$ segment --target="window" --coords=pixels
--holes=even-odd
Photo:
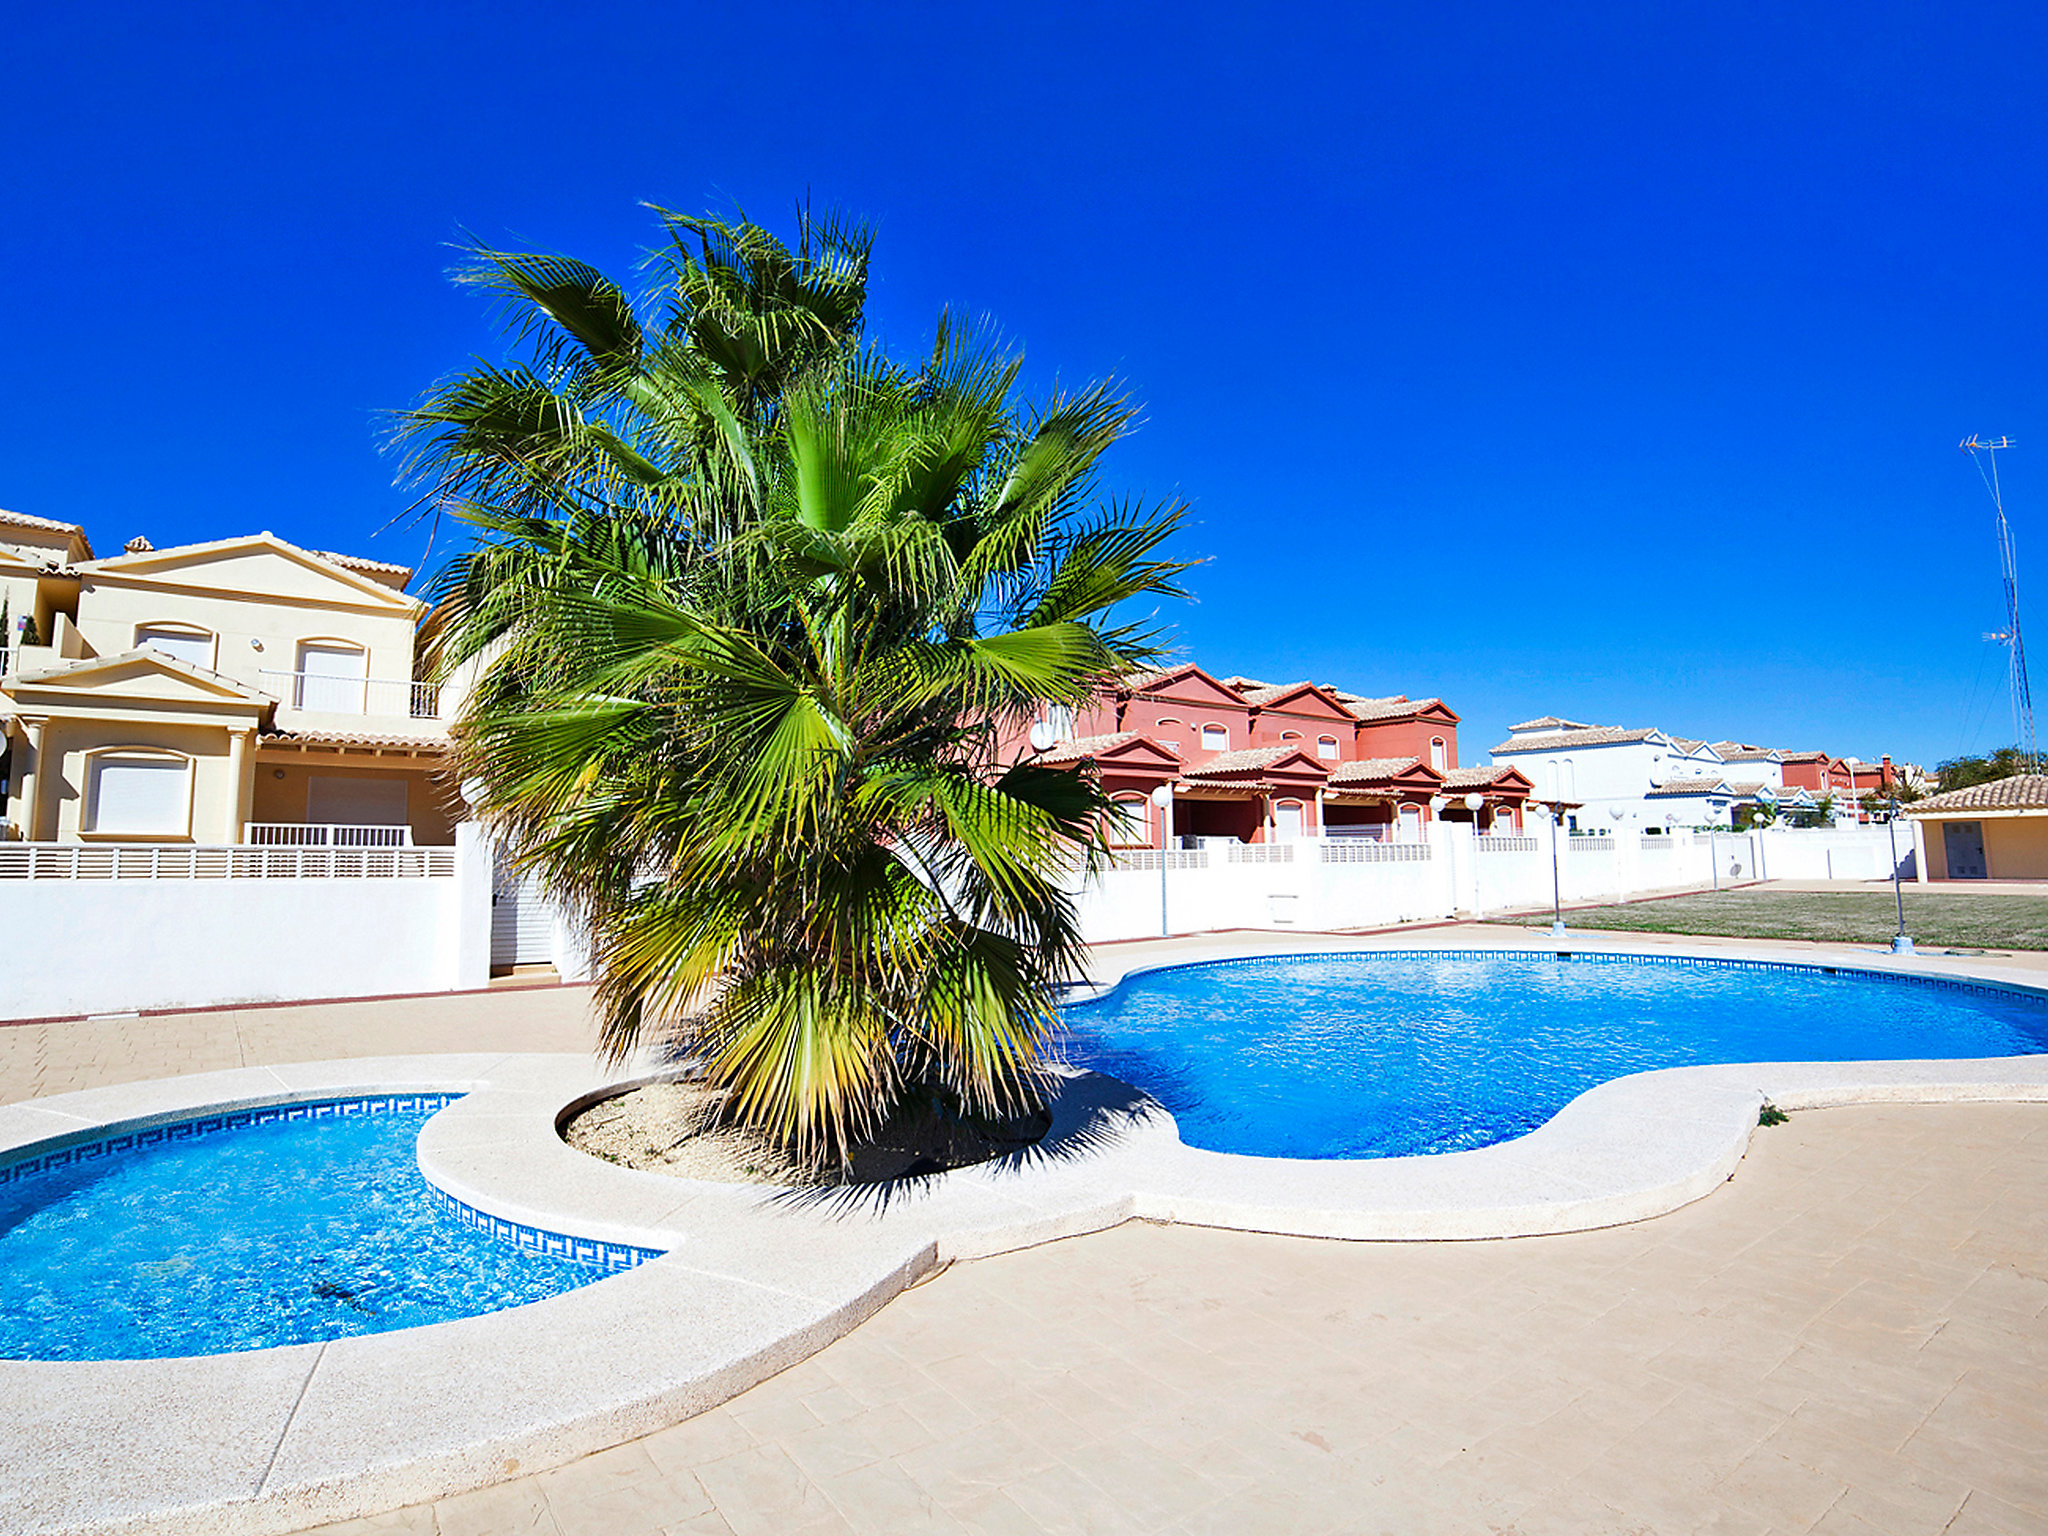
[[[1280,740],[1284,742],[1291,741],[1298,741],[1302,739],[1302,733],[1295,731],[1283,731],[1280,736]]]
[[[1117,795],[1113,800],[1111,813],[1105,826],[1105,837],[1112,846],[1149,846],[1152,841],[1149,820],[1149,802],[1143,795]]]
[[[1281,801],[1274,806],[1275,835],[1278,841],[1289,842],[1301,838],[1304,833],[1304,805],[1298,801]]]
[[[135,632],[135,647],[155,649],[163,654],[209,670],[213,669],[215,656],[215,637],[209,632],[194,626],[175,624],[139,625]]]
[[[191,802],[191,760],[181,755],[142,749],[128,749],[90,754],[88,774],[91,830],[97,834],[182,837],[189,834]]]
[[[1206,751],[1226,751],[1229,746],[1229,735],[1227,727],[1214,724],[1206,724],[1201,727],[1200,736],[1200,747]]]
[[[1422,814],[1420,806],[1410,804],[1401,806],[1399,812],[1400,840],[1405,842],[1422,840]]]
[[[1437,737],[1431,739],[1429,755],[1431,767],[1439,773],[1446,771],[1447,761],[1447,744],[1443,738]]]
[[[1316,751],[1317,758],[1335,761],[1339,756],[1339,745],[1337,739],[1331,736],[1323,736],[1318,739]]]
[[[1567,799],[1576,798],[1577,792],[1575,763],[1570,759],[1564,759],[1560,766],[1559,791],[1560,797]]]
[[[406,780],[394,777],[310,776],[308,782],[306,821],[310,824],[361,826],[404,826],[408,824],[408,797]]]
[[[298,648],[298,673],[293,701],[297,709],[356,714],[366,713],[367,671],[367,651],[347,641],[303,641]]]

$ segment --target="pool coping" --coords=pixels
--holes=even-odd
[[[564,1105],[666,1074],[648,1063],[608,1072],[581,1055],[476,1055],[375,1058],[244,1069],[98,1089],[0,1107],[0,1162],[31,1146],[191,1118],[227,1108],[404,1092],[462,1092],[420,1133],[420,1169],[448,1199],[525,1229],[665,1252],[601,1282],[527,1307],[401,1332],[229,1355],[121,1362],[0,1362],[0,1506],[21,1533],[156,1531],[264,1536],[419,1502],[554,1465],[657,1429],[726,1400],[848,1332],[902,1289],[940,1266],[1143,1219],[1315,1237],[1380,1240],[1488,1239],[1582,1230],[1650,1218],[1699,1199],[1735,1173],[1766,1098],[1788,1111],[1867,1102],[2048,1101],[2048,1055],[1959,1061],[1753,1064],[1662,1069],[1598,1084],[1529,1135],[1470,1152],[1347,1162],[1242,1157],[1185,1147],[1166,1111],[1115,1079],[1076,1071],[1060,1085],[1052,1130],[1036,1150],[994,1164],[876,1190],[816,1192],[702,1183],[619,1168],[567,1148],[555,1128]],[[1418,949],[1647,953],[1608,940],[1418,946],[1408,934],[1366,938],[1221,935],[1206,960]],[[1953,979],[2048,996],[2040,976],[1976,964],[1938,968]],[[1672,959],[1802,962],[1779,951],[1654,946]],[[1927,975],[1926,964],[1859,954],[1810,963],[1883,975]],[[1104,991],[1158,965],[1097,955]]]

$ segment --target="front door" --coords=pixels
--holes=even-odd
[[[1943,835],[1948,879],[1984,879],[1988,877],[1984,846],[1982,822],[1945,822]]]
[[[1304,808],[1300,802],[1280,802],[1275,807],[1275,834],[1278,841],[1289,842],[1299,839],[1303,836]]]

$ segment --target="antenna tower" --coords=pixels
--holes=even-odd
[[[2003,642],[2009,651],[2009,673],[2015,737],[2027,773],[2038,771],[2039,759],[2030,688],[2021,627],[2013,537],[2003,506],[1996,454],[2014,445],[2006,435],[1993,440],[1973,434],[1958,446],[1972,458],[1993,501],[2006,607],[2006,625],[2003,631],[1986,634],[1985,639]]]

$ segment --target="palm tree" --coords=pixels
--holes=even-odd
[[[1129,429],[1133,407],[1102,386],[1034,405],[1017,398],[1017,358],[942,316],[930,355],[908,369],[858,341],[866,236],[842,227],[779,257],[755,230],[670,219],[698,240],[719,227],[703,279],[652,341],[619,290],[590,269],[556,259],[480,252],[490,282],[514,295],[533,363],[480,369],[443,387],[405,420],[433,495],[482,534],[439,578],[431,654],[439,669],[478,665],[482,676],[456,728],[458,771],[479,783],[480,815],[589,924],[604,1045],[624,1054],[651,1025],[680,1031],[738,1117],[812,1160],[842,1155],[909,1097],[929,1097],[968,1115],[1008,1113],[1035,1103],[1056,990],[1081,958],[1070,875],[1099,857],[1106,797],[1085,777],[1001,760],[998,740],[1048,703],[1079,704],[1103,676],[1155,660],[1155,637],[1111,615],[1133,601],[1175,594],[1183,563],[1159,556],[1180,509],[1104,502],[1094,478],[1102,454]]]

